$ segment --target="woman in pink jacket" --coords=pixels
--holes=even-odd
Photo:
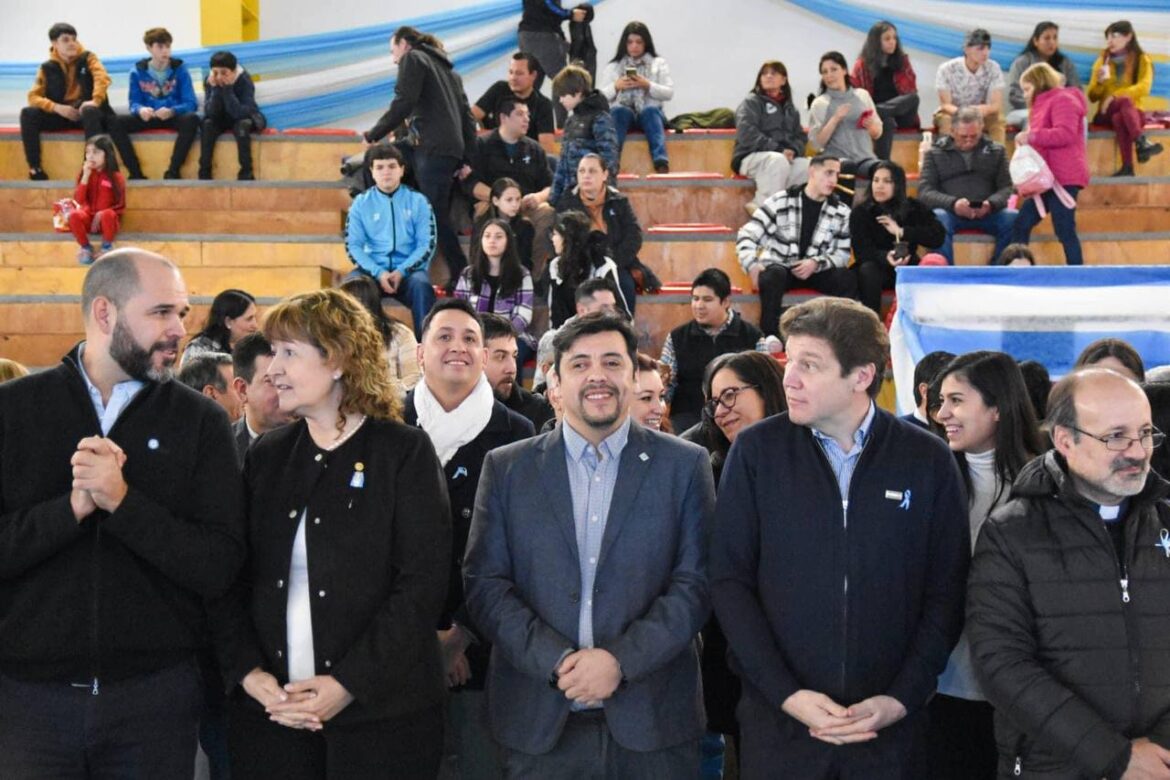
[[[1015,139],[1016,145],[1031,145],[1047,163],[1055,179],[1075,200],[1079,191],[1089,183],[1090,176],[1086,156],[1085,122],[1088,102],[1079,88],[1064,87],[1062,75],[1046,63],[1036,63],[1025,70],[1019,81],[1029,109],[1029,129],[1018,133]],[[1075,210],[1065,205],[1053,189],[1041,195],[1045,207],[1052,217],[1055,232],[1062,244],[1067,265],[1083,265],[1083,259],[1075,221]],[[1027,198],[1021,205],[1013,229],[1013,242],[1027,244],[1032,230],[1042,219],[1033,199]]]

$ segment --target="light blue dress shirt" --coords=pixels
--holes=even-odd
[[[810,429],[829,461],[838,483],[843,503],[847,503],[852,476],[864,447],[875,415],[875,406],[871,400],[868,413],[853,436],[854,445],[847,454],[836,440],[815,428]]]
[[[103,436],[107,435],[125,408],[142,389],[146,385],[142,381],[131,379],[115,384],[111,392],[108,402],[103,403],[100,390],[92,383],[85,370],[82,358],[86,346],[84,342],[80,346],[78,352],[78,367],[85,383],[99,420]]]

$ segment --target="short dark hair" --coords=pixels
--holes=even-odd
[[[559,72],[553,79],[553,90],[554,98],[558,98],[564,95],[583,94],[590,92],[593,87],[593,81],[588,71],[577,65],[568,65]]]
[[[221,50],[216,52],[211,55],[209,63],[209,68],[225,68],[231,70],[235,70],[238,64],[237,59],[230,51]]]
[[[823,167],[825,163],[832,161],[841,162],[841,158],[836,155],[828,153],[822,153],[812,157],[809,162],[809,167]]]
[[[913,394],[916,407],[921,406],[923,398],[919,387],[924,384],[929,385],[942,370],[956,357],[953,353],[939,350],[928,353],[915,365],[913,376]]]
[[[859,367],[872,363],[876,369],[868,391],[871,398],[875,398],[880,390],[886,365],[889,357],[889,336],[881,322],[872,310],[855,300],[825,296],[794,306],[782,315],[780,326],[781,334],[786,342],[791,336],[798,335],[820,338],[828,343],[840,365],[842,377]]]
[[[420,332],[420,341],[425,337],[435,316],[440,312],[448,310],[457,310],[466,314],[476,322],[480,329],[482,335],[483,329],[483,322],[479,313],[469,301],[463,298],[447,297],[437,301],[423,320]]]
[[[1105,358],[1111,357],[1117,360],[1137,377],[1139,383],[1145,381],[1144,363],[1139,353],[1126,341],[1116,338],[1103,338],[1089,344],[1081,353],[1074,364],[1074,368],[1084,368],[1091,367]]]
[[[227,392],[227,384],[218,368],[224,365],[233,366],[233,359],[230,355],[220,352],[205,352],[186,359],[178,375],[178,381],[200,393],[208,385],[212,386],[219,392]]]
[[[514,112],[517,107],[522,105],[527,107],[526,103],[513,97],[505,97],[498,102],[496,106],[496,117],[503,116],[509,116]]]
[[[261,331],[248,334],[240,339],[233,348],[231,355],[234,375],[244,380],[247,384],[251,384],[254,378],[256,369],[256,358],[263,356],[273,356],[273,347]]]
[[[710,288],[721,301],[727,299],[731,293],[731,283],[727,274],[720,269],[712,267],[703,270],[692,281],[691,290],[701,286]]]
[[[528,52],[522,51],[516,51],[511,58],[514,61],[524,61],[527,67],[530,72],[542,73],[544,72],[536,56]]]
[[[148,29],[144,34],[143,42],[148,46],[158,43],[165,44],[169,44],[173,43],[173,36],[164,28],[158,27]]]
[[[615,300],[615,304],[619,300],[618,293],[611,280],[607,277],[594,277],[582,281],[577,287],[574,293],[574,302],[578,303],[588,298],[592,298],[597,292],[604,291],[608,291],[614,294]]]
[[[385,160],[389,159],[396,160],[401,166],[405,167],[404,157],[401,151],[394,144],[388,143],[378,143],[369,147],[364,154],[363,163],[365,167],[372,168],[374,160]]]
[[[49,41],[56,41],[62,35],[67,34],[76,37],[77,32],[74,26],[68,23],[60,22],[51,26],[48,32]]]
[[[479,315],[483,333],[483,340],[485,344],[491,340],[499,338],[517,338],[517,331],[508,318],[502,315],[494,313],[483,313]]]
[[[553,366],[559,376],[559,368],[563,355],[569,351],[578,339],[586,336],[610,332],[615,332],[623,337],[632,368],[631,369],[636,375],[638,344],[637,336],[633,328],[626,320],[605,312],[596,312],[567,320],[557,331],[553,341],[555,353]]]
[[[964,46],[991,46],[991,34],[985,28],[975,28],[968,33],[965,39]]]

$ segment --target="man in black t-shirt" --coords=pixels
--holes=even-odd
[[[527,106],[531,122],[527,132],[528,137],[542,143],[553,141],[554,128],[554,115],[552,102],[538,91],[535,85],[541,73],[540,67],[534,55],[521,51],[513,54],[509,66],[507,80],[496,81],[476,102],[471,109],[472,114],[485,130],[497,127],[500,104],[507,98]]]

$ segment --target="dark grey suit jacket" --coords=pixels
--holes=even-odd
[[[241,416],[232,426],[234,438],[236,444],[239,462],[242,466],[245,456],[251,444],[252,439],[248,431],[245,417]]]
[[[604,704],[608,727],[619,744],[636,751],[657,750],[699,737],[705,724],[696,636],[710,612],[706,566],[707,534],[713,520],[714,487],[707,453],[699,447],[633,424],[623,453],[603,539],[593,595],[594,645],[615,655],[627,680]],[[477,626],[493,643],[487,682],[489,716],[494,737],[506,748],[543,755],[556,745],[569,712],[569,700],[548,681],[565,651],[577,648],[581,579],[571,494],[560,427],[549,433],[491,451],[484,462],[464,565],[467,605]]]

